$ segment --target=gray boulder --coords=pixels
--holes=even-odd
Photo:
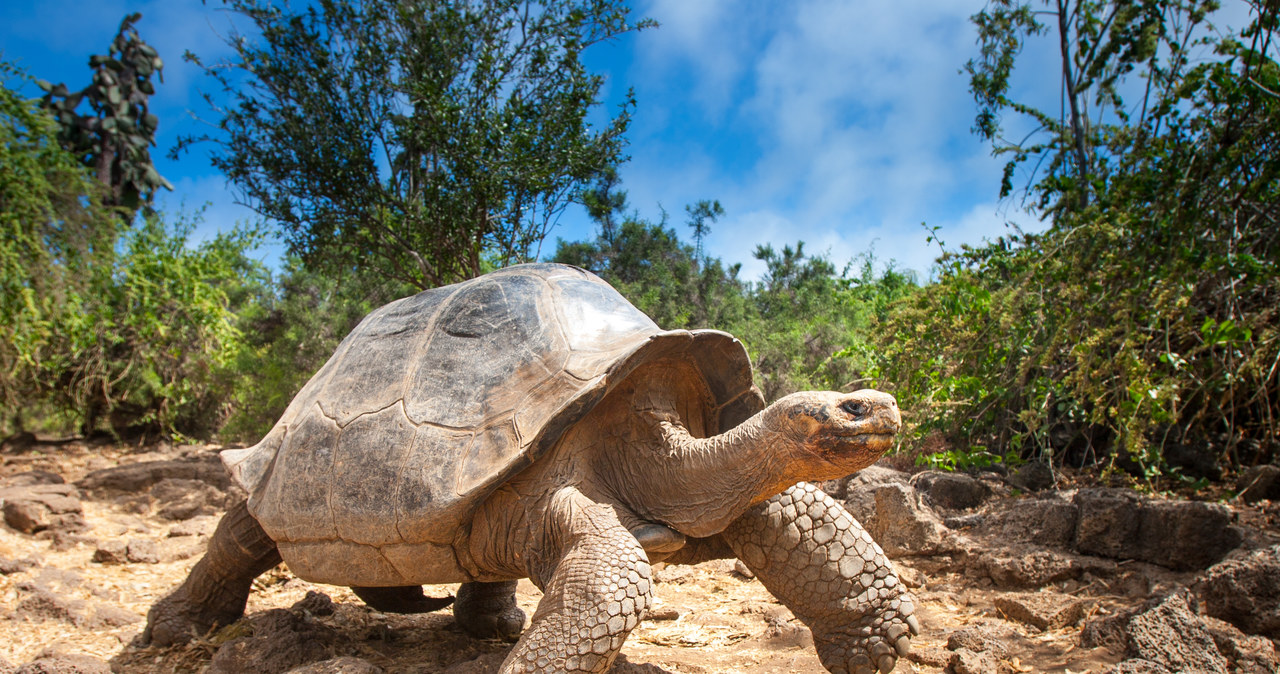
[[[1238,499],[1245,503],[1254,503],[1261,500],[1280,500],[1280,466],[1268,465],[1252,466],[1239,476],[1236,485]]]
[[[53,653],[42,655],[16,669],[13,674],[111,674],[111,668],[107,663],[99,659],[88,655],[79,654]]]
[[[1078,513],[1075,545],[1080,552],[1119,559],[1133,559],[1152,563],[1176,570],[1195,570],[1207,568],[1242,543],[1243,535],[1232,525],[1232,512],[1224,505],[1198,502],[1149,499],[1124,489],[1088,489],[1079,491],[1075,497]]]
[[[994,598],[994,605],[1002,614],[1011,619],[1042,631],[1058,629],[1076,624],[1082,620],[1091,601],[1066,594],[1054,592],[1005,593]]]
[[[93,471],[77,482],[78,486],[87,493],[97,498],[121,492],[135,493],[147,490],[166,479],[195,480],[206,483],[221,491],[232,489],[232,481],[216,453],[198,458],[150,461],[124,465]]]
[[[1109,670],[1107,674],[1176,674],[1165,667],[1159,664],[1146,660],[1135,658],[1130,658],[1119,663]]]
[[[1117,565],[1113,561],[1054,550],[1029,544],[1015,544],[996,548],[982,545],[975,546],[979,551],[966,562],[970,572],[980,577],[989,578],[996,587],[1010,589],[1043,587],[1053,583],[1070,580],[1082,580],[1088,576],[1105,578],[1117,575]]]
[[[211,660],[207,672],[211,674],[237,674],[250,671],[265,674],[277,674],[316,662],[333,659],[336,647],[345,643],[345,639],[331,627],[303,618],[286,609],[272,609],[250,619],[253,634],[228,641],[220,647]]]
[[[365,660],[351,656],[343,656],[327,660],[315,662],[288,670],[288,674],[383,674],[383,669]]]
[[[1228,674],[1230,670],[1228,661],[1218,650],[1212,635],[1203,621],[1197,617],[1195,599],[1184,590],[1170,595],[1154,607],[1135,616],[1128,621],[1129,656],[1154,663],[1176,672],[1195,672]]]
[[[875,516],[875,490],[885,484],[908,484],[910,476],[904,472],[878,465],[873,465],[842,481],[831,481],[838,484],[831,485],[833,495],[837,492],[841,495],[835,497],[843,500],[846,508],[857,520],[865,525]]]
[[[1034,461],[1021,466],[1008,478],[1008,482],[1015,487],[1030,492],[1037,492],[1052,488],[1055,483],[1055,477],[1050,465],[1040,461]]]
[[[957,548],[952,534],[945,526],[937,514],[922,502],[921,496],[909,485],[893,482],[877,486],[874,491],[875,505],[874,515],[860,521],[890,558],[920,555],[933,555],[951,551]]]
[[[987,511],[979,528],[982,532],[1005,542],[1020,542],[1067,549],[1074,548],[1079,508],[1069,497],[1056,491],[1044,496],[1003,501]]]
[[[910,481],[911,485],[924,496],[931,506],[953,510],[965,510],[981,506],[991,495],[991,489],[982,481],[968,474],[939,471],[924,471],[913,476]]]
[[[1209,616],[1201,617],[1213,638],[1218,649],[1229,661],[1234,671],[1240,674],[1273,674],[1280,671],[1280,654],[1272,640],[1261,636],[1245,634],[1229,623]]]
[[[1194,589],[1204,605],[1205,613],[1234,625],[1246,633],[1260,635],[1275,639],[1280,637],[1280,545],[1256,551],[1241,559],[1222,562],[1209,569],[1197,582]]]
[[[66,484],[37,483],[16,486],[0,487],[0,501],[3,505],[4,523],[16,530],[28,534],[46,531],[59,532],[75,532],[87,529],[79,494],[74,486]]]

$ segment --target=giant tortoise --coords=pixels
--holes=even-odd
[[[461,583],[453,609],[458,625],[475,636],[519,639],[502,666],[502,672],[605,671],[652,602],[651,562],[686,563],[736,556],[811,629],[822,664],[832,672],[889,672],[918,630],[911,600],[879,547],[841,505],[805,481],[841,478],[872,464],[889,446],[901,423],[894,398],[878,391],[795,393],[765,407],[743,345],[725,332],[662,330],[601,279],[572,266],[538,264],[517,266],[393,302],[369,314],[295,397],[273,429],[255,447],[223,451],[222,459],[249,499],[226,514],[186,582],[151,608],[143,639],[163,646],[240,618],[254,578],[283,560],[303,580],[352,587],[365,602],[382,611],[417,612],[439,609],[452,600],[426,597],[422,584]],[[527,577],[545,592],[527,630],[514,600],[515,580]]]

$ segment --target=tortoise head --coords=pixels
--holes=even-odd
[[[776,412],[771,425],[790,439],[800,454],[796,458],[803,466],[806,480],[833,479],[846,476],[872,464],[891,447],[894,436],[901,427],[901,418],[894,396],[875,390],[865,389],[851,393],[809,391],[793,394],[780,399],[772,406]]]

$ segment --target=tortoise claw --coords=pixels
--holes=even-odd
[[[919,636],[921,629],[918,620],[915,615],[907,616],[906,622],[913,636]]]
[[[893,647],[888,643],[880,640],[871,647],[871,656],[877,665],[877,668],[880,674],[887,674],[892,671],[896,663],[896,654]]]

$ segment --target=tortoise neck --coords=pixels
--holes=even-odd
[[[627,453],[640,464],[630,468],[643,478],[645,495],[636,510],[641,517],[660,522],[688,536],[703,537],[719,533],[753,505],[783,491],[802,478],[794,472],[796,445],[770,424],[765,410],[725,433],[707,438],[694,438],[684,425],[669,418],[654,421],[661,441],[653,450]]]

